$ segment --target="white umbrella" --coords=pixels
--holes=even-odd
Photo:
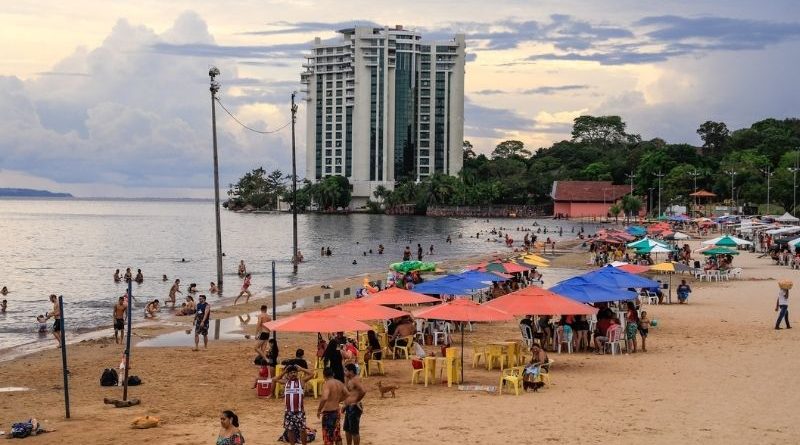
[[[684,233],[680,232],[676,232],[671,236],[676,240],[686,240],[691,238],[690,236]]]
[[[745,245],[749,245],[753,244],[752,242],[744,239],[733,236],[728,235],[724,236],[718,237],[704,241],[700,244],[707,245],[716,245],[721,239],[726,237],[732,240],[739,246]]]

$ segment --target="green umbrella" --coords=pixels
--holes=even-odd
[[[724,236],[718,241],[714,244],[715,246],[722,247],[735,247],[738,245],[735,240],[734,240],[729,236]]]
[[[736,255],[740,254],[736,251],[722,247],[714,247],[716,248],[709,249],[701,252],[704,255],[710,256],[715,255]]]

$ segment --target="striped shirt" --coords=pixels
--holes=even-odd
[[[303,398],[304,390],[302,384],[299,380],[288,380],[285,386],[284,393],[286,412],[304,412]]]

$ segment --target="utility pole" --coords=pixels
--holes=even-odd
[[[661,216],[662,213],[661,208],[661,180],[664,175],[660,169],[659,172],[654,174],[658,179],[658,213],[657,218]]]
[[[767,208],[766,213],[770,215],[770,179],[771,177],[774,173],[774,171],[771,171],[771,166],[767,165],[766,169],[761,169],[761,172],[765,174],[767,179]]]
[[[737,172],[733,170],[728,170],[730,171],[725,171],[726,174],[730,174],[731,176],[731,202],[735,212],[736,208],[734,190],[735,180],[735,176]]]
[[[291,97],[291,121],[292,143],[292,207],[293,229],[293,255],[292,257],[293,271],[296,275],[298,271],[298,264],[299,260],[298,255],[298,240],[297,217],[297,187],[296,164],[296,153],[295,130],[297,106],[295,103],[295,98],[296,92],[292,92]]]
[[[696,168],[692,170],[694,171],[688,172],[688,175],[692,177],[694,182],[694,185],[693,192],[697,192],[697,177],[701,176],[703,172],[698,171]]]
[[[653,200],[652,193],[654,189],[655,188],[652,187],[648,188],[648,215],[649,213],[652,217],[652,202]]]
[[[796,195],[797,187],[796,183],[797,179],[797,172],[800,171],[800,165],[798,165],[798,155],[800,152],[800,147],[795,147],[795,167],[791,167],[787,169],[793,174],[793,205],[790,213],[794,215],[796,206],[797,205],[796,200]]]
[[[217,136],[215,110],[216,94],[220,88],[219,82],[215,81],[215,77],[220,75],[220,70],[214,66],[209,70],[212,111],[213,158],[214,187],[215,205],[216,239],[217,267],[217,283],[220,295],[222,294],[223,284],[222,261],[221,225],[220,218],[219,176],[218,161]]]
[[[631,173],[626,175],[630,180],[630,194],[633,195],[634,185],[634,178],[637,176],[632,170]]]

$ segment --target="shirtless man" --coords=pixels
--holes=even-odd
[[[323,445],[342,445],[340,430],[340,403],[347,399],[349,394],[343,383],[335,379],[331,368],[326,367],[323,371],[324,380],[322,394],[317,412],[317,417],[321,418],[323,434]]]
[[[124,296],[120,296],[117,303],[115,304],[113,313],[114,323],[114,329],[115,343],[120,344],[120,339],[124,338],[124,330],[127,307]]]
[[[120,274],[120,270],[118,269],[117,268],[113,276],[114,282],[120,282],[121,280]]]
[[[406,337],[416,335],[416,328],[415,323],[409,320],[403,320],[396,328],[392,340],[398,343],[392,343],[401,346],[406,346],[405,340],[402,338]]]
[[[180,290],[180,279],[176,279],[169,292],[169,298],[172,303],[173,310],[175,308],[176,302],[176,294],[178,293],[183,294]]]
[[[344,402],[344,417],[343,428],[345,432],[347,445],[360,445],[360,419],[363,412],[362,400],[366,394],[366,391],[359,376],[355,365],[349,362],[345,367],[345,376],[346,380],[345,385],[349,395]]]
[[[257,341],[256,351],[262,354],[266,354],[265,348],[270,336],[270,330],[262,325],[272,320],[271,318],[267,313],[268,305],[262,305],[261,307],[256,326],[256,330],[255,337]]]
[[[235,299],[233,305],[236,305],[238,301],[242,296],[246,295],[245,303],[249,302],[249,299],[252,295],[249,289],[251,282],[251,273],[246,273],[243,284],[239,295]]]
[[[61,318],[60,309],[58,303],[58,298],[55,294],[51,294],[49,298],[50,301],[53,305],[53,310],[46,314],[46,320],[52,318],[55,320],[52,329],[53,335],[57,342],[59,349],[61,346]]]

